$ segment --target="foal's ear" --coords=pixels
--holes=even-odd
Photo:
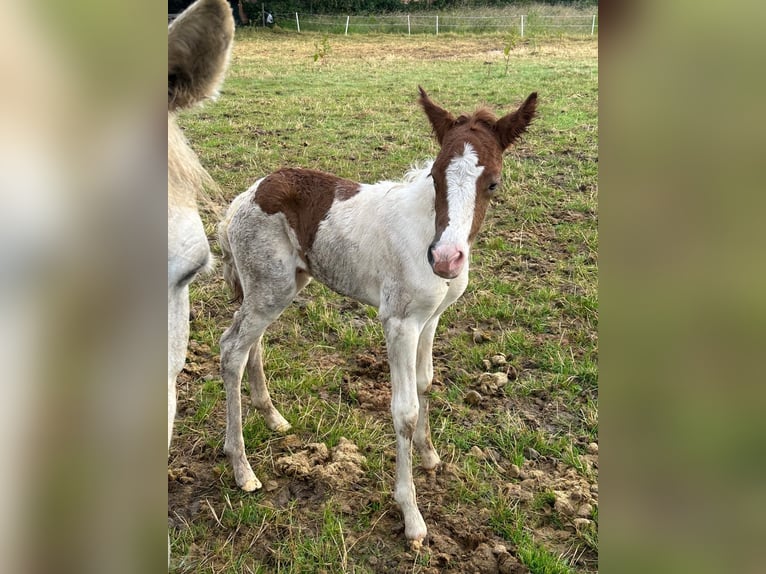
[[[516,111],[500,118],[495,125],[495,130],[502,148],[505,149],[511,145],[521,134],[525,132],[536,113],[537,93],[533,92]]]
[[[228,65],[234,34],[234,22],[231,8],[226,0],[198,0],[175,19],[168,28],[168,111],[190,106],[202,100],[216,96]]]
[[[432,102],[422,87],[419,86],[420,97],[419,102],[426,114],[433,129],[439,144],[443,144],[443,139],[446,134],[453,126],[455,122],[454,116],[450,113]]]

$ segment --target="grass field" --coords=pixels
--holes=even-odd
[[[212,240],[217,210],[263,175],[283,165],[317,168],[362,182],[400,178],[411,164],[433,156],[437,149],[424,116],[416,105],[417,85],[422,85],[435,101],[454,112],[469,111],[484,103],[499,111],[511,110],[531,91],[539,92],[538,120],[505,160],[503,190],[494,202],[472,252],[471,282],[464,296],[443,315],[435,344],[431,421],[434,443],[445,464],[436,473],[414,472],[419,504],[430,532],[422,552],[411,552],[404,538],[401,517],[392,496],[395,441],[388,403],[390,396],[383,334],[374,311],[312,283],[265,335],[265,360],[273,401],[294,427],[286,437],[271,433],[245,400],[245,438],[251,462],[265,489],[249,495],[238,491],[223,453],[224,391],[218,372],[218,339],[235,312],[218,272],[193,284],[192,340],[187,365],[179,380],[179,410],[168,470],[169,520],[173,560],[179,573],[303,572],[594,573],[597,569],[598,482],[597,199],[598,147],[598,63],[596,42],[588,39],[529,40],[493,35],[471,37],[331,36],[239,30],[230,71],[218,101],[179,118],[189,139],[222,191],[205,202],[203,215]],[[352,454],[336,465],[330,455],[344,449]]]

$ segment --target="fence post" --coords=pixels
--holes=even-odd
[[[411,35],[411,27],[410,20],[410,16],[408,13],[407,18],[408,32],[408,36]]]
[[[265,28],[266,26],[265,8],[265,4],[263,2],[262,4],[262,13],[261,26]]]
[[[525,16],[523,15],[521,15],[521,29],[520,36],[523,37],[524,37],[524,26]]]
[[[436,34],[438,37],[439,29],[439,17],[440,16],[436,15]]]
[[[300,33],[300,27],[298,14],[296,11],[295,16],[296,18],[297,32]]]
[[[345,33],[344,35],[348,36],[348,32],[350,17],[350,15],[347,15],[347,19],[345,29]]]
[[[592,21],[591,36],[595,35],[594,34],[596,22],[596,14],[594,14],[593,17]]]

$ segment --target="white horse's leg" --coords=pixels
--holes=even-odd
[[[416,381],[416,357],[420,328],[413,318],[402,319],[389,317],[383,320],[391,374],[392,390],[391,409],[397,441],[396,478],[394,497],[402,512],[405,524],[405,535],[412,543],[414,547],[419,547],[427,533],[426,525],[418,508],[412,474],[412,441],[418,421],[418,401]]]
[[[172,436],[177,403],[176,380],[169,377],[168,380],[168,454],[170,447]]]
[[[433,378],[433,372],[432,349],[434,336],[439,320],[439,315],[433,315],[425,325],[418,339],[416,371],[419,408],[419,413],[413,441],[421,459],[421,466],[426,469],[434,469],[440,462],[440,458],[433,445],[430,433],[429,410],[429,401],[428,394],[430,390]]]
[[[241,380],[251,346],[258,340],[268,323],[263,324],[259,330],[256,325],[250,325],[251,319],[247,314],[248,310],[245,303],[235,314],[233,323],[224,333],[220,341],[221,359],[221,370],[226,392],[227,417],[224,450],[229,459],[233,469],[237,486],[246,491],[253,491],[261,488],[261,483],[255,475],[247,459],[242,432],[241,390]]]
[[[287,432],[291,427],[289,423],[274,406],[267,387],[262,358],[262,335],[253,345],[250,351],[247,367],[248,376],[251,392],[251,402],[264,418],[267,426],[272,430],[280,432]]]

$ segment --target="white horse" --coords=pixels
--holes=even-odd
[[[226,0],[198,0],[174,20],[168,29],[168,449],[170,445],[176,408],[176,378],[184,366],[189,334],[189,284],[199,272],[207,268],[211,260],[209,247],[197,207],[197,193],[214,184],[190,147],[175,121],[174,112],[215,96],[224,76],[230,56],[234,33],[234,23],[231,8]]]
[[[392,382],[391,406],[397,443],[395,499],[403,512],[406,536],[417,549],[428,532],[418,507],[412,476],[412,443],[418,449],[423,467],[430,470],[441,463],[430,438],[427,395],[433,378],[432,345],[440,314],[463,293],[467,285],[470,247],[483,221],[490,198],[500,184],[503,152],[526,130],[536,112],[536,93],[531,94],[516,111],[498,119],[486,109],[457,117],[433,103],[421,88],[419,100],[441,146],[440,154],[424,169],[411,171],[402,183],[382,182],[372,185],[360,184],[311,169],[283,169],[266,176],[234,200],[219,228],[225,278],[242,304],[221,340],[222,375],[227,393],[227,425],[224,449],[232,464],[237,485],[248,492],[262,486],[247,460],[242,432],[240,384],[247,366],[253,404],[262,413],[270,429],[282,431],[291,426],[272,404],[264,379],[261,342],[263,333],[313,277],[337,292],[378,308],[385,334]]]

